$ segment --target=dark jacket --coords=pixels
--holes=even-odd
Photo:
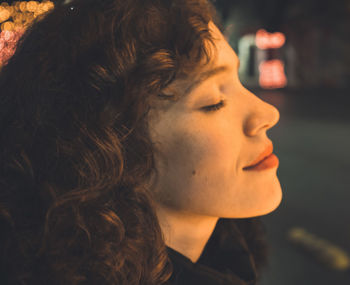
[[[238,226],[233,219],[219,219],[217,224],[200,257],[195,263],[185,256],[171,248],[167,247],[169,257],[173,266],[173,273],[169,281],[168,285],[248,285],[256,284],[257,278],[257,270],[253,255],[249,249],[247,241]]]

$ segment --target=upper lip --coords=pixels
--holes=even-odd
[[[253,161],[248,165],[245,167],[243,168],[247,168],[253,166],[254,166],[260,162],[264,159],[272,154],[273,150],[273,145],[271,142],[260,155]]]

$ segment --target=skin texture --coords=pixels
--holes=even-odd
[[[155,193],[158,217],[167,246],[181,253],[196,262],[200,256],[219,218],[247,218],[268,214],[277,208],[282,198],[281,187],[276,173],[277,167],[261,171],[247,171],[242,169],[258,157],[271,142],[265,133],[279,121],[279,112],[275,107],[263,101],[242,86],[238,77],[238,57],[217,27],[210,21],[209,27],[214,36],[217,53],[211,59],[211,65],[196,71],[194,75],[186,81],[174,81],[165,92],[184,92],[190,83],[196,79],[199,73],[217,66],[227,65],[229,69],[205,80],[188,94],[166,108],[158,108],[150,113],[149,121],[151,138],[158,150],[156,157],[156,165],[159,175],[152,178],[151,189]],[[206,112],[201,108],[219,103],[221,99],[225,100],[224,106],[211,112]]]

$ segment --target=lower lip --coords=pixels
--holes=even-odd
[[[279,165],[279,161],[278,157],[274,154],[272,153],[271,155],[267,157],[259,163],[253,166],[249,167],[243,168],[243,170],[248,170],[259,171],[276,167]]]

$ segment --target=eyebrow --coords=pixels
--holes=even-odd
[[[228,71],[231,69],[228,65],[221,65],[223,66],[219,66],[212,69],[204,72],[199,75],[198,79],[193,82],[185,91],[184,95],[186,96],[187,95],[195,89],[202,83],[209,78],[221,73]],[[239,69],[240,63],[240,61],[238,57],[237,64],[237,69]]]

